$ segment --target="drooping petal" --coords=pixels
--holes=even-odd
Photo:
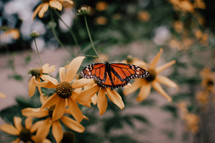
[[[152,81],[152,85],[154,89],[164,97],[169,101],[172,101],[172,98],[168,96],[168,95],[163,89],[158,82],[154,81],[153,83]]]
[[[39,83],[40,88],[41,87],[48,88],[56,88],[56,84],[53,83],[48,81],[44,81],[46,82]]]
[[[52,118],[52,122],[53,121],[60,119],[63,115],[65,110],[65,99],[61,98],[60,98],[56,104],[56,106],[53,112]]]
[[[105,114],[105,112],[107,108],[107,99],[105,93],[105,89],[103,88],[101,88],[98,93],[98,101],[97,99],[98,103],[97,101],[97,106],[99,110],[99,115],[102,115],[104,112]]]
[[[25,121],[25,127],[26,129],[30,129],[32,125],[32,121],[33,121],[31,117],[28,117]]]
[[[36,140],[35,138],[36,142],[42,142],[47,136],[49,132],[50,128],[52,124],[52,122],[48,119],[44,120],[42,121],[44,122],[42,122],[40,127],[38,129],[36,135]]]
[[[45,81],[49,81],[56,85],[58,84],[58,81],[54,78],[48,75],[41,75],[41,78]]]
[[[100,88],[98,85],[95,85],[91,87],[82,91],[76,99],[77,102],[83,105],[90,100],[91,102],[91,98],[97,93]]]
[[[68,117],[64,116],[61,118],[61,121],[69,128],[80,133],[84,132],[85,128],[78,122]]]
[[[166,85],[170,87],[178,88],[177,84],[168,78],[163,76],[157,76],[156,79],[158,82]]]
[[[53,65],[49,67],[49,64],[45,64],[42,68],[43,73],[49,73],[54,72],[56,68],[55,67],[54,65]]]
[[[115,90],[111,90],[110,88],[106,88],[108,98],[121,109],[122,109],[124,108],[124,104],[121,97]]]
[[[71,97],[72,98],[68,98],[68,113],[73,115],[74,118],[79,122],[81,122],[83,118],[83,113],[82,112],[73,98]]]
[[[19,130],[17,129],[13,126],[9,124],[4,124],[0,126],[0,129],[5,132],[12,135],[19,135]]]
[[[60,2],[56,1],[52,1],[54,0],[50,1],[49,0],[49,5],[54,8],[58,9],[60,12],[62,9],[62,4]]]
[[[155,69],[156,66],[163,52],[163,49],[160,49],[159,53],[157,54],[156,55],[149,65],[149,68],[154,69]]]
[[[55,139],[57,143],[60,143],[61,139],[62,141],[63,135],[63,131],[61,125],[59,121],[54,121],[52,125],[52,132]]]
[[[125,87],[123,91],[124,95],[126,95],[130,94],[134,92],[139,88],[140,88],[141,85],[142,87],[144,79],[136,79],[133,84],[126,86],[126,89]]]
[[[73,5],[75,3],[71,0],[64,0],[64,1],[69,3],[69,4]]]
[[[49,8],[49,4],[48,3],[44,3],[43,5],[42,3],[42,6],[39,12],[38,16],[41,18],[43,17],[45,13],[48,9]]]
[[[159,74],[160,73],[169,67],[176,63],[176,61],[174,60],[172,61],[171,61],[163,65],[156,68],[156,73]]]
[[[84,56],[81,56],[77,57],[70,62],[67,69],[66,76],[66,80],[67,82],[71,82],[74,78],[77,72],[81,65],[81,64],[85,57]]]
[[[59,70],[59,74],[60,80],[61,82],[65,81],[65,67],[60,67]]]
[[[37,14],[40,10],[42,6],[42,4],[40,4],[35,10],[33,14],[33,20]]]
[[[41,118],[47,116],[48,116],[48,110],[47,109],[35,108],[26,108],[22,110],[22,114],[25,116],[30,117]]]
[[[48,98],[42,106],[41,109],[45,108],[46,107],[50,107],[56,104],[61,98],[55,93],[50,97]]]
[[[11,142],[12,143],[20,143],[20,138],[17,138],[17,139]]]
[[[72,83],[72,87],[73,89],[80,88],[89,84],[92,84],[94,82],[95,83],[93,79],[89,79],[84,78],[77,80]]]
[[[140,102],[141,101],[142,101],[147,98],[150,93],[151,89],[151,85],[152,84],[148,83],[146,84],[140,88],[140,91],[136,99],[136,100]]]
[[[20,131],[23,129],[22,124],[21,125],[22,119],[20,117],[16,117],[15,115],[14,120],[14,124],[16,128]]]
[[[29,96],[31,96],[31,98],[34,94],[36,89],[36,83],[35,82],[36,80],[34,75],[30,80],[28,84],[29,89],[28,93],[29,91]]]

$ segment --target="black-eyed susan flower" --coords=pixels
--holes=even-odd
[[[99,114],[101,115],[105,112],[107,108],[107,97],[113,102],[115,104],[121,109],[125,108],[124,107],[124,104],[121,97],[116,91],[109,88],[102,87],[93,80],[90,81],[92,82],[87,84],[89,85],[77,96],[76,100],[81,104],[86,105],[87,102],[89,104],[86,106],[90,106],[90,103],[93,102],[95,104],[97,101],[97,106],[99,110]],[[97,93],[97,98],[95,97],[96,95]],[[107,96],[106,98],[106,94]]]
[[[40,109],[42,108],[26,108],[22,110],[22,114],[25,116],[30,117],[41,118],[48,117],[45,119],[37,122],[37,123],[39,127],[37,132],[36,135],[36,140],[37,142],[41,142],[47,136],[49,132],[51,127],[52,127],[52,133],[57,143],[58,143],[62,140],[63,136],[63,129],[62,129],[60,121],[66,126],[71,129],[80,133],[84,132],[85,128],[77,121],[74,120],[67,116],[63,115],[57,120],[53,120],[53,114],[55,111],[56,109],[54,104],[53,106],[46,108]],[[65,112],[65,113],[69,113],[70,111],[67,109]],[[64,111],[62,112],[64,113]],[[84,118],[86,118],[85,116]]]
[[[152,87],[159,93],[163,96],[169,101],[173,100],[168,95],[163,89],[160,84],[160,83],[163,84],[168,85],[166,86],[177,88],[177,84],[168,78],[164,76],[159,75],[160,73],[166,69],[174,64],[175,64],[175,60],[172,61],[165,64],[161,66],[157,67],[156,66],[160,58],[163,51],[163,49],[160,50],[160,51],[151,62],[150,64],[146,64],[145,62],[137,60],[134,60],[133,63],[134,64],[144,68],[145,69],[149,72],[149,76],[145,78],[141,79],[135,79],[134,83],[130,85],[126,86],[126,87],[123,92],[126,95],[130,94],[139,89],[140,89],[140,91],[137,98],[136,97],[137,101],[142,101],[148,97],[150,93]]]
[[[25,127],[23,127],[21,123],[22,121],[23,120],[19,117],[14,117],[14,125],[16,126],[14,126],[10,124],[4,124],[0,126],[0,129],[5,132],[9,134],[14,135],[18,137],[17,139],[12,142],[15,143],[20,143],[21,141],[25,143],[33,141],[34,142],[36,142],[36,137],[37,136],[33,135],[37,130],[40,125],[37,123],[36,123],[32,125],[32,118],[30,118],[30,117],[25,120]],[[51,143],[50,141],[44,138],[45,139],[41,140],[41,143]]]
[[[85,57],[81,56],[72,60],[67,66],[67,68],[63,67],[60,68],[59,71],[60,82],[44,82],[39,85],[46,88],[53,88],[55,89],[55,93],[48,98],[44,103],[41,108],[41,109],[45,108],[49,108],[55,105],[56,105],[55,110],[54,109],[52,120],[56,120],[62,117],[64,113],[66,105],[76,120],[80,122],[83,118],[83,116],[82,112],[79,108],[77,103],[76,102],[76,97],[78,96],[78,92],[75,91],[75,89],[82,87],[88,84],[89,80],[85,79],[75,80],[76,74],[82,62]]]
[[[48,75],[50,73],[55,71],[55,66],[53,65],[54,66],[49,66],[49,64],[46,64],[41,67],[31,69],[29,72],[32,76],[28,84],[29,88],[29,96],[33,96],[35,92],[37,86],[39,91],[41,96],[42,96],[41,86],[40,88],[39,84],[42,81],[48,81],[53,83],[57,83],[57,80]]]
[[[42,2],[35,10],[33,14],[33,20],[38,13],[38,15],[41,19],[47,11],[49,7],[49,6],[58,10],[61,11],[63,6],[63,3],[66,2],[72,5],[73,5],[73,1],[69,0],[42,0]]]
[[[212,72],[211,69],[206,67],[206,68],[203,69],[200,74],[201,74],[202,82],[202,84],[201,82],[203,88],[211,92],[215,93],[215,72]]]

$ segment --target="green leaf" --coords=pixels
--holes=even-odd
[[[165,106],[161,107],[161,109],[168,112],[172,114],[173,117],[178,118],[178,112],[177,107],[176,107],[173,105],[163,105]]]
[[[144,106],[154,106],[156,102],[154,102],[156,101],[152,99],[148,99],[143,101],[139,104],[141,105]]]
[[[110,142],[113,143],[139,143],[137,141],[128,135],[122,135],[118,136],[114,136],[110,138]]]
[[[152,125],[151,124],[147,118],[143,116],[139,115],[133,115],[133,119],[134,117],[135,119],[140,121],[148,125]]]
[[[23,76],[19,74],[14,73],[13,75],[9,75],[8,77],[9,79],[13,79],[19,81],[23,81]]]
[[[16,105],[12,105],[14,106],[11,106],[0,111],[0,115],[2,119],[6,121],[11,123],[12,125],[13,121],[14,116],[21,116],[21,110],[20,106]]]

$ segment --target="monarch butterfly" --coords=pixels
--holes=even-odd
[[[109,87],[112,89],[125,86],[127,84],[128,84],[131,79],[136,78],[145,78],[149,76],[149,73],[145,70],[142,68],[135,65],[126,64],[122,63],[113,63],[111,64],[107,62],[103,63],[97,63],[91,64],[85,67],[81,73],[82,77],[87,78],[92,78],[96,80],[98,84],[99,85],[103,87]]]

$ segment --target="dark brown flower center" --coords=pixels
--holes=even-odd
[[[49,3],[50,0],[42,0],[42,3]]]
[[[37,78],[41,76],[42,74],[42,69],[40,68],[34,68],[36,69],[31,69],[29,72],[31,75],[36,77]]]
[[[60,83],[59,83],[56,88],[56,93],[59,97],[63,98],[67,98],[71,96],[72,94],[72,90],[73,90],[70,83],[69,83],[65,81]]]
[[[74,133],[70,131],[66,131],[65,133],[64,131],[63,138],[61,141],[61,143],[75,143],[75,137]]]
[[[22,129],[19,135],[19,138],[24,142],[32,141],[31,140],[32,132],[31,134],[30,130],[26,129]]]
[[[207,86],[213,86],[214,84],[214,83],[210,78],[207,82]]]
[[[149,82],[153,82],[151,81],[155,80],[156,76],[156,73],[154,69],[149,69],[148,71],[149,73],[149,77],[148,75],[145,79]]]

